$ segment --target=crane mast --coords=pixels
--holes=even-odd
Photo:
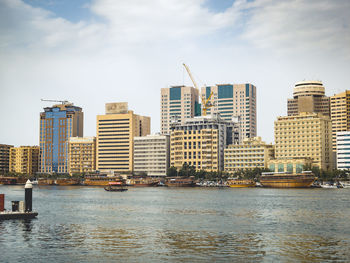
[[[213,106],[210,101],[213,94],[212,90],[209,96],[206,100],[201,96],[200,95],[201,99],[203,108],[203,116],[206,116],[207,111],[210,107],[214,107]],[[183,65],[185,68],[194,86],[198,91],[199,89],[193,77],[189,68],[188,67],[184,62]]]

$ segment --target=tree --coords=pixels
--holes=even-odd
[[[167,177],[176,177],[177,175],[177,169],[173,166],[172,166],[168,168],[167,171]]]

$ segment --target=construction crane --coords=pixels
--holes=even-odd
[[[202,95],[201,97],[203,113],[203,114],[201,115],[206,116],[207,110],[213,106],[211,102],[211,98],[213,94],[213,91],[211,91],[211,92],[207,99],[205,100]],[[194,86],[198,91],[199,89],[192,75],[190,70],[186,64],[184,62],[183,65],[185,68],[188,74],[191,79]]]
[[[71,104],[69,101],[65,100],[57,100],[45,99],[41,99],[41,101],[54,102],[59,102],[63,105]]]

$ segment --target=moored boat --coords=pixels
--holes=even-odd
[[[194,179],[190,178],[184,178],[179,177],[175,178],[168,178],[166,182],[165,183],[166,186],[173,187],[195,187],[196,185],[196,183]]]
[[[256,184],[254,180],[240,179],[228,179],[227,184],[230,187],[235,188],[252,187],[256,187]]]
[[[108,182],[114,182],[120,178],[113,176],[114,177],[102,176],[92,176],[90,177],[86,177],[84,181],[84,185],[93,186],[106,186],[110,183]]]
[[[150,178],[132,178],[128,180],[127,181],[127,185],[137,187],[148,187],[157,186],[159,182],[159,180],[155,180]]]
[[[38,185],[53,185],[55,184],[55,180],[51,179],[39,179],[38,181]]]
[[[269,172],[271,173],[262,173],[262,175],[260,178],[260,182],[263,187],[282,188],[306,188],[311,186],[312,184],[316,179],[316,178],[312,172],[305,172],[293,174],[291,173],[275,173]]]
[[[80,183],[80,179],[73,179],[69,178],[65,178],[63,179],[59,179],[55,180],[55,184],[61,186],[77,185],[81,184]]]

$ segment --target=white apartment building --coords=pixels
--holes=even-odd
[[[337,169],[343,170],[350,169],[350,131],[346,131],[344,132],[337,132],[336,135],[336,140],[337,158]]]
[[[157,177],[161,176],[165,176],[170,163],[170,135],[163,135],[157,134],[155,135],[150,135],[139,137],[134,137],[134,173],[140,173],[145,172],[149,176]]]

